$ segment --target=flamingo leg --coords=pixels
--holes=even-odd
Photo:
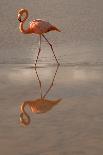
[[[59,67],[59,65],[57,65],[57,67],[52,81],[50,86],[47,90],[45,94],[43,96],[43,100],[45,98],[51,89],[53,87],[55,78]]]
[[[39,45],[39,49],[38,54],[36,59],[35,66],[35,68],[39,57],[39,55],[41,51],[41,34],[40,36]]]
[[[35,66],[35,70],[37,78],[39,82],[40,92],[41,98],[42,100],[42,86],[41,81],[38,74],[36,67]]]
[[[50,46],[54,56],[56,61],[58,65],[60,65],[57,59],[54,51],[53,48],[52,44],[50,43],[46,37],[42,34],[42,35],[47,42]]]

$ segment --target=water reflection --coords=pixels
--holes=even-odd
[[[32,113],[40,114],[41,113],[45,113],[49,111],[62,100],[60,99],[56,99],[52,100],[46,99],[47,94],[49,93],[54,84],[54,81],[56,77],[58,69],[59,69],[59,66],[57,66],[56,70],[51,83],[49,87],[45,93],[43,94],[42,88],[42,84],[40,79],[39,76],[38,71],[37,73],[37,68],[35,68],[35,72],[39,83],[40,93],[40,98],[33,100],[28,101],[24,101],[22,105],[21,103],[20,110],[20,123],[24,126],[26,126],[30,124],[31,120],[29,115],[26,111],[25,108],[28,107],[29,107]]]

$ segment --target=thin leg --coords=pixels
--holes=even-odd
[[[36,68],[35,66],[35,70],[37,77],[37,78],[39,82],[40,92],[41,98],[42,100],[42,87],[40,79],[38,73],[36,69]]]
[[[54,56],[56,61],[58,65],[60,65],[57,59],[54,51],[52,45],[44,35],[42,33],[42,35],[50,46]]]
[[[40,36],[39,45],[39,49],[37,57],[35,64],[35,68],[39,57],[39,55],[41,51],[41,34]]]
[[[45,94],[43,96],[43,100],[45,98],[51,89],[53,87],[55,78],[59,67],[59,65],[57,65],[57,67],[52,81],[50,86],[47,90]]]

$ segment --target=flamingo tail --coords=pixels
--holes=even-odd
[[[52,30],[56,30],[56,31],[60,32],[62,31],[57,28],[58,27],[52,26]]]

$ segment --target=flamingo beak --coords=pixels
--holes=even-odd
[[[21,16],[22,15],[18,14],[18,19],[21,23]]]

